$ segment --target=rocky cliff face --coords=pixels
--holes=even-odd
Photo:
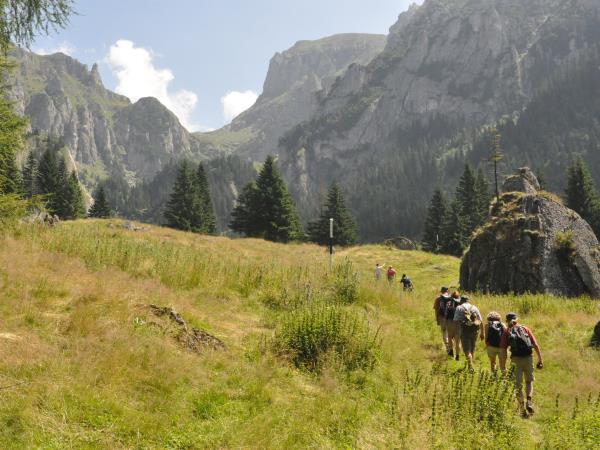
[[[556,295],[573,297],[583,295],[600,296],[600,245],[590,226],[576,213],[562,205],[559,200],[546,193],[538,191],[539,185],[534,175],[527,169],[522,169],[518,174],[508,179],[503,188],[504,193],[493,209],[491,218],[476,234],[461,263],[460,279],[462,288],[469,291],[481,291],[495,293],[548,293]]]
[[[72,58],[60,53],[43,57],[17,48],[13,54],[17,64],[8,81],[10,95],[15,102],[18,111],[29,118],[32,132],[38,132],[62,138],[78,168],[83,181],[89,184],[98,173],[106,173],[116,169],[121,173],[129,174],[132,180],[150,178],[171,159],[189,158],[199,160],[214,156],[214,152],[207,151],[196,139],[183,128],[176,117],[156,99],[144,98],[132,105],[129,100],[106,89],[103,85],[96,64],[91,69]]]
[[[217,145],[216,142],[225,140],[229,145],[226,149],[256,161],[263,161],[267,155],[278,153],[278,141],[285,132],[294,126],[309,119],[318,109],[320,100],[324,97],[336,78],[342,74],[352,64],[366,64],[384,49],[385,36],[364,34],[340,34],[314,41],[300,41],[291,48],[281,53],[277,53],[271,60],[262,92],[255,105],[234,119],[231,124],[215,133],[197,134],[200,140],[206,141],[208,145]]]
[[[446,158],[464,150],[444,143],[437,154],[431,151],[435,139],[451,138],[459,130],[472,130],[526,107],[533,95],[561,65],[580,50],[600,42],[599,0],[426,0],[424,4],[405,12],[391,29],[383,52],[367,65],[354,64],[331,86],[312,119],[287,134],[280,151],[282,167],[303,212],[314,213],[323,184],[335,179],[347,189],[355,212],[376,221],[384,221],[388,211],[375,210],[369,205],[380,205],[374,197],[385,193],[364,186],[388,183],[382,176],[386,172],[407,174],[393,186],[401,197],[405,191],[417,192],[415,197],[403,197],[397,206],[410,205],[406,213],[400,213],[375,231],[384,235],[403,233],[414,235],[415,231],[402,226],[416,215],[422,215],[430,192],[443,180],[435,180],[439,173],[422,169],[426,165],[442,167]],[[373,174],[361,185],[356,183],[357,177],[365,177],[370,170]],[[445,123],[442,132],[434,127],[441,122]],[[428,148],[418,157],[419,147]]]

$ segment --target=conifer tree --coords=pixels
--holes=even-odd
[[[195,175],[188,161],[184,160],[180,165],[170,198],[165,209],[164,216],[167,222],[167,226],[184,231],[203,232],[199,225],[200,203],[196,188],[197,184]]]
[[[37,184],[39,193],[47,198],[49,211],[53,214],[57,214],[58,199],[55,197],[61,183],[59,179],[59,168],[58,161],[55,149],[51,146],[48,146],[41,158],[39,163],[37,177]]]
[[[210,188],[203,164],[200,162],[195,179],[195,187],[198,197],[199,207],[197,213],[196,223],[194,224],[196,229],[203,233],[212,234],[216,233],[216,220],[211,195]]]
[[[231,213],[232,219],[229,225],[232,231],[242,234],[248,237],[257,237],[261,236],[261,231],[258,226],[258,222],[257,189],[256,184],[254,181],[247,184],[237,198],[236,205]]]
[[[455,199],[447,210],[441,228],[441,252],[457,256],[461,256],[468,243],[469,236],[466,222],[462,213],[462,208],[459,201]]]
[[[16,159],[17,152],[23,145],[24,141],[23,136],[25,131],[26,121],[14,114],[10,102],[0,97],[0,194],[12,194],[21,192],[21,179],[20,174],[17,168]]]
[[[30,152],[28,155],[25,165],[24,164],[22,175],[23,193],[26,198],[31,198],[34,196],[39,194],[38,185],[38,162],[33,152]]]
[[[357,240],[356,229],[356,224],[348,208],[346,207],[343,192],[337,184],[333,183],[329,189],[326,201],[323,207],[319,219],[313,222],[309,226],[309,236],[311,241],[323,245],[329,244],[330,226],[330,218],[334,218],[334,245],[345,246],[350,246],[356,244]]]
[[[441,189],[436,189],[432,197],[428,211],[427,217],[425,223],[425,229],[423,241],[425,250],[433,252],[438,252],[442,243],[441,241],[443,237],[442,228],[447,212],[446,200]]]
[[[89,217],[96,218],[106,218],[110,217],[112,212],[107,200],[105,190],[103,186],[97,188],[94,194],[94,202],[92,206],[89,211]]]
[[[590,224],[597,236],[600,236],[600,199],[588,167],[586,163],[580,158],[577,158],[568,169],[568,176],[566,192],[566,198],[567,206],[575,211],[579,214]]]
[[[80,218],[85,217],[86,213],[85,203],[79,180],[74,170],[67,175],[66,181],[61,190],[62,215],[58,216],[65,220],[74,220]]]
[[[477,203],[477,210],[478,214],[476,226],[480,226],[484,224],[487,219],[489,215],[490,204],[492,197],[491,192],[490,194],[489,184],[481,167],[478,171],[475,185],[476,189]]]
[[[463,218],[467,235],[470,235],[480,223],[480,200],[478,196],[476,184],[476,179],[470,166],[467,164],[461,177],[456,192],[456,196],[462,217]]]

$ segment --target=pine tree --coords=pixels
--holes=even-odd
[[[63,189],[63,219],[69,220],[73,220],[85,217],[86,213],[85,203],[82,190],[76,172],[72,171],[67,177],[67,182]]]
[[[273,156],[268,156],[260,172],[256,183],[257,187],[258,227],[262,232],[264,239],[277,242],[285,242],[300,239],[302,235],[302,231],[299,218],[295,205],[277,168]]]
[[[478,215],[477,220],[476,227],[483,225],[486,221],[489,215],[490,205],[492,198],[492,194],[490,193],[489,184],[482,169],[479,169],[477,175],[475,186],[477,199],[477,211]]]
[[[244,188],[238,197],[234,208],[231,214],[232,219],[229,225],[232,231],[250,237],[257,237],[261,236],[261,229],[256,225],[258,224],[257,189],[255,182],[249,182]]]
[[[38,190],[40,194],[46,196],[48,209],[53,214],[57,214],[58,199],[56,198],[56,194],[61,183],[59,179],[59,168],[56,151],[52,146],[48,146],[41,158],[38,166],[37,181]]]
[[[441,240],[443,236],[442,229],[443,223],[447,213],[446,200],[441,189],[436,189],[432,197],[428,211],[427,217],[425,223],[425,231],[423,241],[425,250],[433,252],[438,252],[442,243]]]
[[[590,225],[593,229],[596,235],[600,236],[600,199],[588,167],[586,163],[580,158],[577,158],[568,169],[568,178],[566,192],[566,198],[567,206],[575,211],[583,217]]]
[[[334,245],[345,246],[350,246],[356,244],[357,240],[356,229],[356,224],[350,212],[346,206],[343,192],[337,184],[333,183],[330,187],[320,218],[309,225],[309,232],[310,240],[321,245],[326,245],[329,243],[330,227],[330,219],[334,218]]]
[[[0,194],[11,194],[20,193],[22,184],[20,173],[17,167],[16,160],[17,151],[23,147],[24,141],[23,137],[25,131],[26,121],[22,118],[14,114],[11,103],[0,97]]]
[[[105,190],[103,186],[99,186],[94,194],[94,202],[92,206],[89,211],[89,217],[96,218],[107,218],[111,216],[111,210],[107,200]]]
[[[195,176],[188,161],[184,160],[180,165],[170,198],[165,208],[164,217],[167,222],[167,226],[184,231],[201,232],[198,218],[200,214],[200,201],[197,193]]]
[[[216,233],[216,220],[211,195],[210,188],[203,164],[200,162],[195,179],[195,187],[198,197],[199,206],[198,215],[194,225],[199,230],[203,233],[212,234]]]
[[[23,193],[26,198],[31,198],[34,196],[39,194],[38,185],[38,162],[33,152],[30,152],[27,159],[23,169],[22,175]]]
[[[459,181],[456,193],[456,199],[458,202],[460,208],[460,212],[464,221],[467,235],[470,235],[480,223],[480,200],[478,196],[476,184],[476,179],[470,166],[467,164]]]
[[[455,199],[447,210],[442,223],[441,232],[441,251],[444,253],[457,256],[461,256],[468,243],[469,235],[466,222],[462,213],[462,208],[458,200]]]

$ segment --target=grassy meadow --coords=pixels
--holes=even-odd
[[[325,249],[307,244],[280,245],[257,240],[199,236],[146,225],[142,231],[126,231],[119,221],[84,221],[63,223],[53,229],[31,226],[17,226],[0,240],[0,449],[79,449],[312,448],[319,449],[432,448],[449,449],[506,446],[524,449],[594,449],[600,447],[600,351],[589,346],[593,327],[600,318],[600,302],[585,298],[569,300],[542,296],[471,296],[482,312],[515,310],[535,333],[544,354],[545,369],[536,372],[534,400],[539,411],[529,420],[518,417],[512,383],[490,372],[483,345],[479,343],[475,373],[466,372],[464,357],[457,362],[446,357],[431,305],[441,285],[458,285],[458,258],[366,246],[337,251],[334,270],[330,273]],[[174,307],[191,326],[207,331],[227,344],[226,350],[187,351],[163,329],[149,326],[148,304]],[[375,262],[390,264],[412,277],[417,289],[410,294],[372,279]]]

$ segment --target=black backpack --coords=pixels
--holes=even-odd
[[[489,323],[487,331],[487,341],[490,346],[495,347],[500,347],[500,343],[502,336],[504,332],[504,327],[502,323],[498,321],[493,321]]]
[[[438,315],[443,316],[445,317],[446,309],[446,302],[449,298],[442,296],[440,296],[438,300]]]
[[[532,355],[533,347],[532,341],[529,335],[522,326],[513,326],[509,333],[509,343],[511,350],[511,356],[528,356]]]
[[[451,297],[445,301],[445,318],[451,320],[453,319],[455,314],[456,308],[459,304],[459,300],[452,297]]]

